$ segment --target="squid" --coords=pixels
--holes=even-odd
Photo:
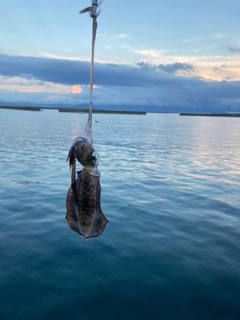
[[[100,201],[101,196],[100,173],[97,168],[99,161],[99,156],[91,144],[83,137],[79,137],[74,140],[67,159],[71,168],[71,185],[68,192],[66,203],[67,211],[66,218],[70,228],[86,239],[99,236],[103,231],[108,221],[102,211]],[[83,168],[82,170],[77,172],[77,177],[75,180],[76,159],[82,164]]]

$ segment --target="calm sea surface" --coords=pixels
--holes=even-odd
[[[53,110],[39,112],[0,110],[0,320],[75,319],[166,319],[201,320],[240,319],[240,118],[183,117],[168,114],[126,115],[93,115],[100,122],[94,123],[93,132],[94,144],[100,156],[100,166],[102,191],[101,202],[102,210],[110,221],[101,236],[86,241],[70,229],[65,218],[65,201],[70,182],[70,172],[66,158],[73,139],[83,134],[87,118],[87,114],[59,113]]]

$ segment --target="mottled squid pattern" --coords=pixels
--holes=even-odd
[[[98,156],[95,150],[85,138],[80,137],[75,139],[69,152],[68,159],[72,171],[71,174],[71,185],[68,192],[66,203],[67,211],[66,218],[71,229],[78,233],[86,239],[99,236],[103,231],[108,221],[102,211],[100,201],[101,196],[100,173],[97,168],[98,162],[99,161]],[[83,169],[77,172],[77,177],[75,180],[76,159],[83,165]]]

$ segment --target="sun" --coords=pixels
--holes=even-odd
[[[84,90],[79,86],[76,85],[71,88],[71,93],[74,94],[79,94]]]

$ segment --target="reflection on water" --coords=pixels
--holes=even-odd
[[[71,173],[66,162],[66,154],[74,138],[83,135],[87,118],[86,114],[66,114],[51,110],[35,113],[0,109],[0,203],[1,211],[0,228],[0,280],[1,290],[0,319],[77,319],[81,314],[81,319],[182,319],[239,320],[240,307],[240,255],[239,244],[240,222],[240,174],[240,127],[238,118],[180,117],[176,115],[149,114],[145,116],[121,115],[97,115],[98,123],[93,121],[94,145],[99,153],[102,190],[101,203],[103,211],[111,222],[100,236],[93,241],[79,241],[79,237],[67,227],[65,203]]]

